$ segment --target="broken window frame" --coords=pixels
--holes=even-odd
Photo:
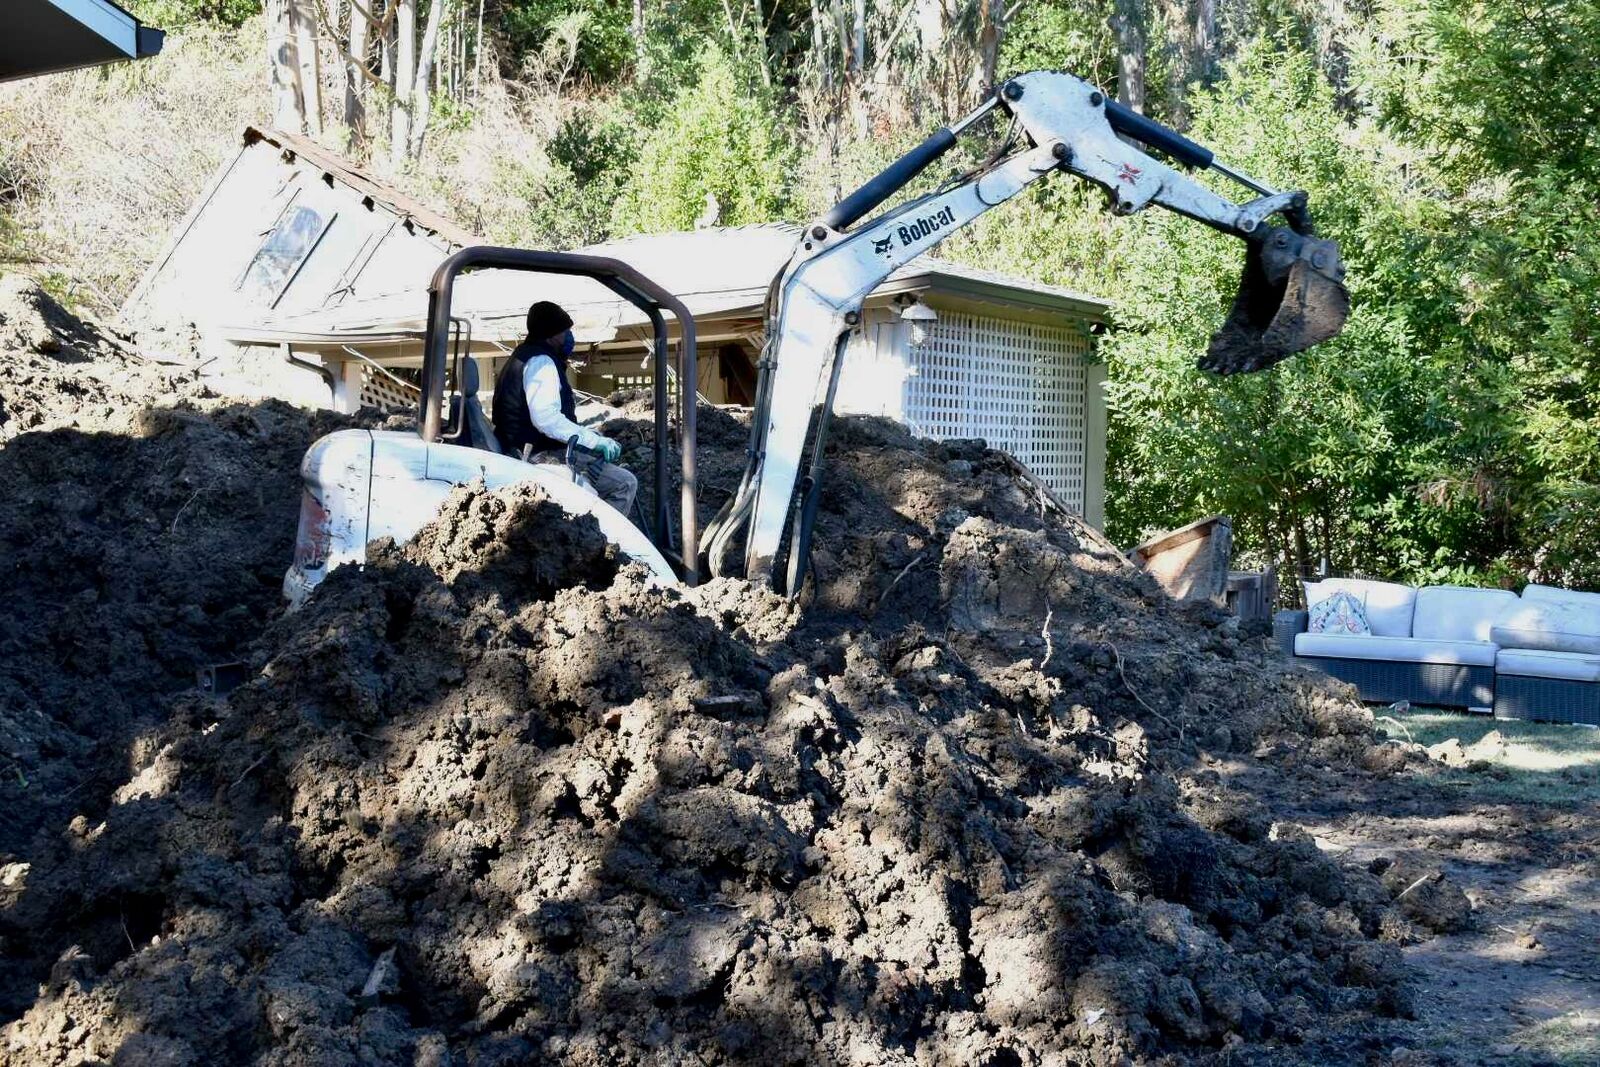
[[[265,302],[266,308],[275,309],[339,216],[339,212],[335,209],[325,213],[316,206],[301,203],[300,190],[295,190],[265,233],[259,246],[247,262],[233,287],[253,303],[258,302],[250,298],[257,293],[268,298]],[[252,276],[275,240],[289,232],[285,225],[302,210],[322,223],[286,269],[282,280],[273,291],[264,279],[253,292],[250,288]]]

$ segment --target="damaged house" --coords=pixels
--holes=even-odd
[[[470,233],[302,137],[248,128],[239,155],[221,169],[128,302],[123,318],[142,328],[197,331],[207,355],[263,393],[351,411],[363,403],[403,410],[415,406],[429,277],[445,255],[477,241]],[[1014,454],[1092,524],[1103,520],[1106,419],[1102,393],[1104,370],[1092,357],[1093,336],[1109,305],[1084,294],[924,257],[897,272],[867,299],[862,323],[849,348],[836,411],[893,417],[926,437],[983,439]],[[576,250],[621,259],[674,292],[695,317],[699,339],[699,394],[711,404],[748,404],[754,393],[767,284],[791,254],[798,231],[788,225],[765,225],[638,236]],[[461,342],[478,361],[483,382],[492,383],[500,362],[522,338],[525,310],[534,299],[553,299],[574,315],[579,351],[575,386],[596,395],[653,381],[649,325],[634,307],[589,279],[484,271],[458,280],[452,309],[462,320]]]

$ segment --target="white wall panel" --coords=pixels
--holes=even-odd
[[[926,342],[908,346],[911,375],[907,380],[902,418],[917,434],[937,438],[979,438],[1016,456],[1081,515],[1086,503],[1088,337],[1077,327],[1048,325],[953,311],[940,311],[938,321],[928,324]]]

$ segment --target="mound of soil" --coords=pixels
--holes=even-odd
[[[585,521],[570,522],[534,488],[457,491],[437,521],[407,546],[374,545],[367,568],[335,571],[301,611],[274,623],[252,653],[253,680],[224,699],[193,692],[177,700],[107,807],[43,840],[0,881],[0,932],[16,976],[4,1004],[8,1056],[21,1064],[789,1064],[1346,1063],[1365,1055],[1339,1036],[1412,1009],[1393,931],[1410,926],[1387,887],[1366,868],[1345,870],[1205,764],[1208,755],[1278,749],[1312,761],[1359,760],[1371,750],[1371,717],[1341,689],[1297,672],[1215,608],[1175,604],[977,442],[919,442],[888,422],[842,419],[832,437],[814,584],[798,606],[735,579],[688,592],[654,587]],[[745,436],[737,418],[702,413],[706,509],[731,488]],[[610,425],[640,460],[647,429],[626,417]]]
[[[169,370],[139,357],[93,326],[68,313],[35,283],[22,276],[0,274],[0,351],[5,357],[0,369],[0,445],[23,433],[67,425],[126,431],[131,420],[153,399],[169,392]]]
[[[300,493],[298,461],[310,442],[340,422],[277,403],[242,404],[212,396],[187,372],[142,360],[90,324],[75,319],[30,281],[0,276],[0,523],[0,563],[8,596],[0,618],[0,863],[25,862],[37,833],[59,833],[76,814],[97,819],[143,749],[142,735],[165,719],[171,694],[194,687],[198,667],[235,659],[278,610],[282,572],[290,556]]]

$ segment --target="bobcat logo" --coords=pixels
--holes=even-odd
[[[893,246],[893,235],[891,234],[878,239],[873,239],[873,251],[877,254],[887,255],[891,250]]]

